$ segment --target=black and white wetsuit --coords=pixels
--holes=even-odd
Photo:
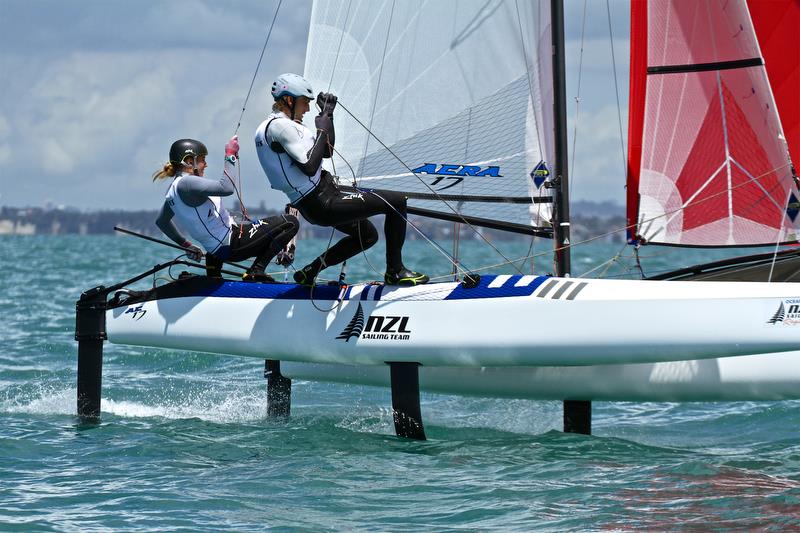
[[[271,115],[259,125],[255,135],[256,149],[263,169],[272,187],[286,193],[291,203],[310,222],[317,225],[333,227],[346,235],[318,259],[326,266],[338,264],[377,243],[378,235],[374,225],[366,218],[380,214],[386,214],[384,228],[386,243],[387,270],[398,271],[403,268],[402,249],[406,232],[406,197],[398,192],[356,189],[337,185],[333,177],[321,167],[322,159],[331,157],[333,152],[334,134],[332,119],[319,125],[319,136],[301,124],[290,120],[284,113],[278,112]]]
[[[269,262],[291,239],[297,232],[299,226],[296,218],[290,215],[273,216],[247,224],[237,225],[222,204],[222,197],[231,195],[234,191],[233,182],[224,174],[218,181],[190,174],[182,173],[176,176],[168,190],[156,224],[167,236],[180,245],[184,245],[187,241],[173,222],[173,217],[177,219],[180,226],[207,251],[207,263],[213,263],[218,271],[220,260],[238,261],[252,257],[256,258],[249,271],[263,272]],[[231,174],[234,170],[232,162],[226,161],[226,171]]]

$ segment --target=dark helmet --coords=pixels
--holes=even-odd
[[[176,141],[171,145],[169,155],[169,161],[174,165],[181,165],[188,156],[195,157],[208,154],[208,151],[206,147],[202,142],[192,139],[181,139]]]

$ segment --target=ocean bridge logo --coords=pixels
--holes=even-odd
[[[488,166],[484,168],[480,166],[473,165],[453,164],[438,164],[426,163],[412,170],[414,174],[421,174],[438,175],[431,185],[434,186],[441,184],[448,184],[436,190],[444,190],[452,187],[462,182],[465,176],[469,176],[484,177],[488,176],[495,177],[502,177],[499,166]]]
[[[364,313],[360,302],[353,317],[348,324],[336,338],[338,340],[345,340],[346,343],[353,337],[362,339],[385,340],[409,340],[411,332],[408,325],[409,321],[409,316],[392,316],[372,315],[368,317],[365,325]]]
[[[774,315],[765,323],[774,325],[780,323],[786,325],[795,325],[800,324],[800,300],[796,299],[782,301]]]

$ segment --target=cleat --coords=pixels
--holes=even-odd
[[[398,272],[386,272],[384,279],[386,285],[407,286],[413,286],[427,283],[431,279],[427,275],[417,272],[412,271],[406,268],[404,268]]]
[[[275,279],[270,275],[263,272],[245,272],[242,276],[242,280],[246,282],[275,283]]]

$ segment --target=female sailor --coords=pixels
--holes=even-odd
[[[385,283],[392,285],[414,285],[426,283],[429,277],[404,267],[402,259],[402,248],[406,233],[406,197],[396,192],[359,189],[338,186],[333,177],[321,167],[323,158],[332,158],[335,141],[333,114],[338,99],[334,94],[319,93],[316,101],[321,113],[315,118],[316,134],[304,126],[301,121],[314,98],[311,84],[299,75],[288,73],[279,76],[272,85],[271,92],[274,99],[273,112],[258,127],[255,136],[257,154],[272,188],[283,191],[296,209],[311,223],[322,226],[331,226],[346,235],[303,269],[294,272],[294,280],[303,285],[312,285],[319,272],[325,268],[342,262],[375,244],[378,238],[377,230],[367,217],[385,213],[386,261]]]
[[[235,193],[233,178],[239,149],[238,139],[235,135],[225,146],[225,159],[223,176],[218,180],[205,178],[207,148],[202,142],[191,139],[181,139],[174,142],[170,148],[169,160],[160,171],[153,174],[153,181],[174,176],[156,223],[163,233],[180,245],[191,250],[188,254],[191,259],[199,261],[203,251],[186,238],[178,229],[172,219],[176,218],[180,226],[205,249],[208,275],[219,276],[223,260],[238,261],[255,256],[254,262],[241,277],[246,281],[275,281],[264,272],[270,261],[296,234],[299,226],[296,217],[289,215],[277,215],[238,226],[222,204],[221,197]]]

